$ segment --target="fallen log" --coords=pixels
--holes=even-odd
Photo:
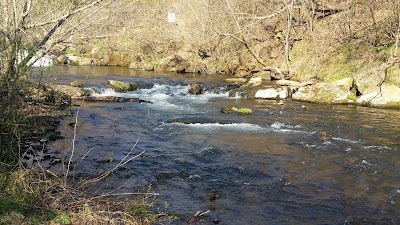
[[[152,102],[147,100],[143,100],[138,98],[127,98],[123,97],[107,96],[82,96],[80,97],[75,97],[72,99],[77,100],[81,100],[91,102],[101,101],[112,102],[131,102],[144,103],[148,103],[152,104]]]

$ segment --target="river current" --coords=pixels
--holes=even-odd
[[[78,131],[74,147],[75,152],[74,175],[77,179],[91,177],[112,168],[134,148],[132,154],[145,153],[116,171],[93,190],[93,194],[146,191],[151,185],[151,192],[159,193],[156,199],[156,207],[180,218],[172,224],[183,224],[199,211],[211,210],[202,219],[202,224],[400,224],[400,111],[341,105],[321,105],[290,101],[248,100],[229,96],[223,85],[224,77],[197,76],[135,72],[126,68],[106,67],[71,67],[54,67],[53,74],[58,83],[66,84],[75,79],[85,79],[85,87],[96,91],[99,96],[111,95],[122,97],[136,97],[154,102],[151,104],[99,102],[77,102],[82,106],[73,108],[74,113],[78,115]],[[67,139],[57,141],[49,147],[62,154],[71,149],[72,129],[68,124],[76,118],[66,118],[60,128]],[[136,82],[142,87],[138,90],[126,93],[116,93],[105,85],[108,79]],[[253,115],[222,114],[220,109],[231,106],[252,108]],[[210,90],[202,95],[188,95],[188,89],[191,82],[201,83]]]

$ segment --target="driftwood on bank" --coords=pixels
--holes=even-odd
[[[90,102],[104,101],[109,102],[131,102],[144,103],[148,103],[152,104],[152,102],[147,100],[143,100],[138,98],[127,98],[123,97],[107,96],[83,96],[81,97],[75,97],[72,99],[78,100],[82,100]]]

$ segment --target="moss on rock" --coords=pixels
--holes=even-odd
[[[247,115],[249,115],[253,113],[252,109],[248,108],[239,108],[237,111],[238,114]]]
[[[135,83],[131,83],[119,81],[113,80],[109,80],[109,84],[110,84],[112,89],[117,92],[124,92],[133,91],[138,89],[138,85]]]

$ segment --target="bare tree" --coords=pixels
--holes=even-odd
[[[18,149],[14,143],[20,138],[26,115],[20,113],[24,105],[22,98],[29,84],[29,79],[26,79],[29,74],[29,70],[35,60],[39,58],[48,52],[57,44],[72,38],[72,33],[80,28],[85,22],[89,22],[91,17],[95,16],[100,10],[115,1],[109,0],[91,0],[71,1],[55,0],[57,1],[37,0],[0,0],[0,114],[0,158],[17,159],[21,154],[17,152]]]
[[[111,0],[62,1],[49,1],[39,0],[35,1],[31,0],[1,0],[0,5],[2,17],[0,21],[0,47],[1,51],[0,56],[2,85],[9,90],[18,90],[18,83],[21,77],[32,63],[32,59],[41,49],[40,54],[44,54],[50,50],[54,45],[65,40],[85,21],[99,10],[112,2]],[[74,19],[79,18],[79,20]]]

